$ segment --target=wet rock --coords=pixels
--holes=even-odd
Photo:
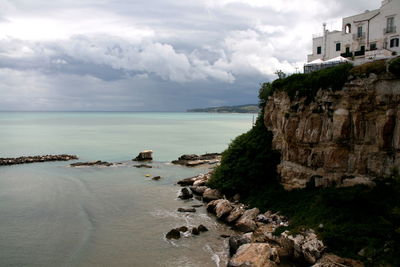
[[[200,234],[200,230],[199,232],[198,228],[194,227],[194,229],[193,227],[191,231],[192,235],[199,235]]]
[[[83,162],[79,162],[70,164],[71,167],[80,167],[97,166],[104,166],[109,167],[107,166],[111,166],[114,164],[107,162],[98,160],[98,161]]]
[[[219,190],[215,189],[208,188],[204,191],[203,196],[203,200],[206,202],[213,201],[211,200],[216,200],[222,198],[222,195]]]
[[[232,205],[228,200],[224,199],[223,198],[220,202],[219,200],[215,207],[215,212],[216,216],[220,219],[222,219],[228,216],[231,211],[233,210],[233,206]]]
[[[208,231],[208,228],[201,224],[196,228],[201,232],[205,232]]]
[[[246,210],[240,218],[235,224],[235,228],[240,231],[245,232],[250,232],[254,231],[257,227],[257,225],[255,221],[255,219],[259,212],[259,209],[257,208],[252,208],[254,209]]]
[[[229,238],[229,248],[230,254],[231,256],[236,253],[236,252],[240,246],[244,244],[251,243],[251,239],[247,236],[246,235],[243,235],[239,236],[233,236]]]
[[[186,178],[181,180],[177,182],[178,185],[185,186],[189,186],[193,185],[193,184],[196,179],[196,177],[189,177],[191,178]]]
[[[134,165],[134,167],[139,168],[152,168],[152,166],[150,165],[145,164],[142,164],[138,165]]]
[[[161,176],[155,176],[151,179],[154,180],[160,180],[161,178]]]
[[[202,204],[195,204],[197,205],[192,205],[192,207],[197,208],[201,207],[204,205]]]
[[[210,201],[206,206],[207,211],[211,213],[215,214],[215,210],[216,206],[220,200],[218,199],[216,200]]]
[[[202,196],[205,191],[208,187],[206,186],[191,186],[189,187],[190,189],[193,193],[194,194]]]
[[[230,267],[249,266],[254,267],[267,267],[278,266],[270,259],[274,257],[271,252],[271,246],[266,243],[252,243],[250,244],[245,244],[239,247],[238,251],[233,256],[227,265]]]
[[[176,229],[181,232],[187,232],[188,231],[188,227],[184,226],[180,226],[182,227],[176,228]]]
[[[181,192],[179,196],[177,196],[181,199],[189,199],[193,197],[193,194],[191,194],[188,188],[185,187],[181,189]]]
[[[173,229],[171,230],[166,234],[166,238],[169,239],[179,239],[180,237],[180,231],[177,229]]]
[[[230,238],[231,236],[232,235],[222,234],[221,233],[220,237],[225,238]]]
[[[194,208],[178,208],[177,211],[180,212],[196,212],[196,209]]]
[[[186,165],[184,166],[192,167],[205,164],[215,164],[220,162],[221,155],[218,153],[208,153],[206,154],[201,155],[191,154],[183,155],[176,160],[172,161],[173,164]]]
[[[57,161],[64,161],[75,160],[79,158],[75,155],[72,155],[63,154],[59,155],[53,155],[33,156],[26,156],[14,158],[0,158],[0,166],[3,165],[13,165],[17,164],[34,163],[38,162]]]
[[[147,161],[152,160],[152,155],[153,151],[151,150],[144,150],[146,151],[141,151],[136,158],[133,159],[133,161]]]

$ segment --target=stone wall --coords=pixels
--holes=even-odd
[[[303,98],[291,101],[285,92],[276,92],[269,99],[265,108],[264,121],[267,128],[274,132],[273,147],[281,151],[282,157],[278,169],[281,176],[281,181],[286,189],[303,188],[308,184],[312,186],[349,186],[360,183],[372,184],[371,179],[389,174],[393,168],[400,165],[400,80],[391,78],[378,78],[374,73],[367,78],[354,80],[346,84],[342,90],[334,92],[327,90],[320,90],[315,98],[311,103],[306,105]]]

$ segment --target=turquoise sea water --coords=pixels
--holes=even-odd
[[[207,216],[204,208],[199,208],[195,214],[184,214],[176,212],[177,207],[187,207],[200,202],[196,200],[184,202],[175,198],[180,188],[174,184],[178,179],[192,176],[209,170],[205,168],[189,168],[171,165],[170,161],[185,153],[220,152],[226,148],[231,139],[248,130],[252,124],[253,114],[163,113],[142,113],[96,112],[90,113],[0,112],[0,157],[15,157],[25,155],[55,154],[66,153],[79,155],[80,161],[101,160],[124,163],[116,167],[69,168],[67,162],[52,162],[0,167],[0,266],[223,266],[226,260],[226,240],[219,237],[219,233],[229,233],[229,229]],[[165,240],[165,233],[172,228],[183,225],[194,226],[202,223],[211,230],[197,237],[186,237],[173,242]],[[153,169],[135,169],[131,160],[140,150],[152,149],[154,153]],[[154,181],[144,176],[162,176],[161,181]]]

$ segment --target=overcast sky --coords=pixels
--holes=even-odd
[[[89,110],[122,111],[183,111],[189,108],[256,103],[260,83],[273,80],[278,69],[288,73],[301,69],[311,49],[312,34],[322,32],[322,22],[327,22],[328,29],[341,29],[341,17],[379,8],[381,0],[167,0],[0,0],[0,110]]]

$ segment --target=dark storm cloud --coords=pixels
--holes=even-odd
[[[338,24],[343,17],[379,7],[380,1],[365,2],[357,0],[352,1],[282,0],[273,2],[260,0],[189,0],[185,1],[169,0],[130,1],[114,0],[64,0],[52,1],[0,0],[0,79],[1,109],[69,110],[180,110],[195,107],[251,103],[256,103],[259,84],[274,78],[277,68],[287,72],[293,72],[300,68],[310,50],[311,34],[320,31],[322,22],[327,21],[329,25]]]

